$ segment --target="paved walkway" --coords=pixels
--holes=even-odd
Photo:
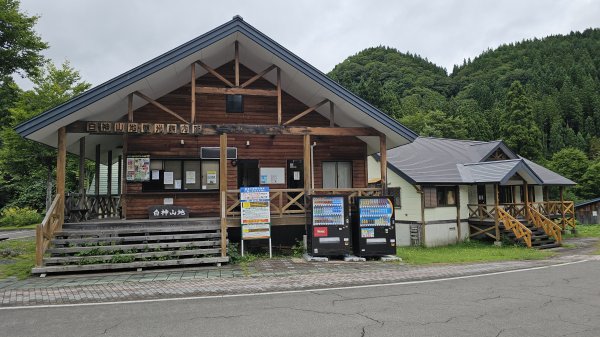
[[[533,261],[513,261],[471,264],[416,266],[410,266],[402,263],[373,261],[363,262],[307,262],[301,259],[285,258],[257,261],[247,266],[206,267],[202,268],[167,271],[152,271],[148,272],[58,276],[43,278],[31,278],[22,281],[10,280],[0,281],[0,306],[18,306],[100,302],[178,297],[219,295],[323,288],[422,280],[473,275],[545,266],[588,259],[600,259],[599,255],[587,255],[589,250],[575,249],[571,255],[567,251],[554,259]],[[583,240],[582,245],[593,245],[598,240],[588,241]]]

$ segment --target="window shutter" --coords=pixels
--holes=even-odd
[[[424,187],[423,189],[425,205],[425,208],[433,208],[437,207],[437,192],[435,187]]]

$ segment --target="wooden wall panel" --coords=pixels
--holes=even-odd
[[[225,95],[203,95],[197,95],[196,106],[196,119],[198,123],[217,124],[277,124],[277,97],[244,96],[245,112],[240,114],[229,114],[225,112]],[[287,160],[303,158],[302,136],[279,135],[273,136],[228,134],[228,146],[238,148],[238,159],[259,159],[259,167],[287,167]],[[175,205],[183,205],[190,208],[192,216],[218,216],[219,202],[218,192],[141,193],[141,183],[128,183],[126,191],[127,195],[126,212],[128,218],[147,218],[147,206],[162,204],[165,197],[173,197]],[[318,136],[310,139],[318,144],[314,147],[315,188],[322,188],[322,172],[321,165],[323,161],[353,161],[353,187],[367,187],[366,162],[366,144],[355,137],[346,137]],[[219,147],[219,136],[145,135],[129,135],[127,149],[128,154],[150,154],[152,158],[200,158],[200,147]],[[156,100],[185,118],[190,119],[191,89],[188,84]],[[178,122],[174,117],[148,103],[134,112],[134,122]],[[283,101],[283,123],[308,107],[284,92]],[[292,124],[306,126],[329,126],[329,120],[313,111]],[[237,167],[232,166],[231,159],[228,163],[228,189],[237,189]],[[196,80],[198,86],[224,86],[218,79],[208,74]],[[233,82],[233,62],[217,70],[227,78]],[[267,88],[274,89],[274,85],[262,79],[252,84],[249,88]],[[255,74],[242,65],[241,70],[241,83]],[[268,186],[272,188],[287,188],[286,184]],[[250,145],[246,146],[248,140]]]

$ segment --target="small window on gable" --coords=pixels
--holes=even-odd
[[[240,94],[236,94],[232,95],[226,95],[226,112],[229,113],[243,113],[244,111],[243,96]]]
[[[487,161],[491,161],[508,160],[509,158],[504,151],[502,151],[499,147],[498,149],[488,157]]]

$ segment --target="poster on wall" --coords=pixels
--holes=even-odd
[[[285,168],[260,168],[260,184],[285,184]]]
[[[126,180],[129,182],[145,182],[150,180],[150,157],[146,155],[147,156],[128,156],[126,162]]]
[[[241,187],[240,190],[241,212],[241,218],[242,240],[263,239],[270,239],[270,204],[269,187]]]
[[[217,172],[215,171],[207,171],[207,184],[216,184],[217,182]]]

